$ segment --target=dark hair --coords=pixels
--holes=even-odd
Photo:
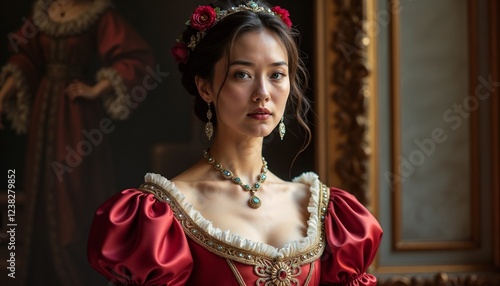
[[[298,122],[306,132],[306,139],[301,151],[305,149],[311,140],[311,132],[306,123],[306,115],[310,108],[310,103],[304,93],[307,86],[307,71],[299,54],[299,50],[295,40],[299,34],[293,29],[289,29],[279,16],[275,16],[265,12],[242,11],[227,16],[206,32],[205,37],[197,44],[195,49],[190,54],[186,63],[179,63],[179,69],[182,73],[182,82],[187,91],[195,97],[194,108],[195,113],[200,120],[207,122],[206,114],[209,106],[201,97],[195,83],[195,76],[199,76],[210,81],[213,81],[215,63],[224,55],[228,58],[232,46],[238,37],[247,32],[268,30],[276,34],[281,41],[287,51],[291,90],[290,91],[289,103],[292,107]],[[226,10],[248,2],[243,0],[216,0],[209,5],[214,8],[218,7],[222,10]],[[189,25],[182,35],[183,39],[189,39],[198,31]],[[261,7],[272,8],[266,1],[253,0]],[[211,120],[216,126],[216,115]]]

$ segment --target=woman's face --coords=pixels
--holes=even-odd
[[[290,91],[290,83],[287,52],[283,45],[277,36],[271,32],[266,30],[255,32],[248,32],[237,38],[230,53],[229,68],[225,82],[226,70],[226,57],[222,57],[215,65],[213,83],[208,89],[209,98],[204,96],[205,100],[210,101],[214,104],[217,112],[217,136],[234,136],[243,138],[250,137],[264,137],[270,134],[280,121],[283,114]],[[224,84],[218,96],[217,95],[222,84]]]

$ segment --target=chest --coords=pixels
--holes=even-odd
[[[234,213],[231,215],[223,215],[217,216],[207,215],[207,219],[211,221],[214,226],[222,230],[228,230],[233,233],[250,240],[270,245],[279,248],[291,241],[302,239],[306,236],[307,228],[307,218],[295,209],[291,209],[287,212],[279,212],[277,210],[263,214],[255,214],[251,217],[245,213]]]
[[[212,222],[213,226],[224,231],[226,230],[250,240],[267,244],[279,248],[291,241],[302,239],[307,235],[307,224],[310,214],[307,210],[309,196],[307,194],[307,190],[301,193],[304,195],[299,196],[294,192],[289,190],[285,191],[274,190],[274,192],[262,192],[257,194],[263,205],[256,209],[249,207],[247,203],[250,194],[241,191],[236,193],[225,192],[215,196],[211,199],[205,198],[202,205],[195,206],[208,221]]]

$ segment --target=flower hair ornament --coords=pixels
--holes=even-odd
[[[226,17],[232,14],[243,11],[249,11],[257,13],[261,12],[280,17],[283,22],[289,29],[292,27],[292,23],[289,17],[290,15],[287,10],[279,6],[275,6],[269,9],[269,8],[262,7],[253,1],[250,1],[245,4],[240,5],[226,10],[222,10],[218,7],[214,8],[208,5],[197,7],[186,24],[197,30],[196,34],[192,35],[188,41],[182,37],[178,38],[176,44],[172,49],[173,58],[178,62],[186,63],[190,52],[194,50],[196,46],[203,38],[208,30],[209,30],[220,21]]]

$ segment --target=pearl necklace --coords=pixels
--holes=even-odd
[[[216,170],[220,171],[223,177],[223,178],[231,180],[234,183],[239,185],[246,191],[250,192],[250,197],[248,201],[248,205],[253,208],[256,209],[261,206],[262,202],[255,194],[260,188],[262,183],[266,180],[267,176],[267,171],[268,169],[266,160],[262,156],[262,161],[263,165],[261,170],[261,174],[259,174],[257,178],[258,180],[252,188],[249,184],[244,184],[239,177],[233,175],[231,171],[223,168],[222,164],[216,162],[215,158],[210,155],[209,150],[204,150],[204,157],[207,159],[208,163],[212,164]]]

